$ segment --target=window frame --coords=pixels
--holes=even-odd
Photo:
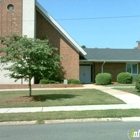
[[[14,9],[14,5],[12,4],[8,4],[7,7],[8,12],[9,11],[13,11]]]
[[[131,74],[134,75],[138,75],[138,67],[139,67],[138,63],[126,63],[126,72],[128,72],[127,69],[127,65],[130,65],[131,67]],[[137,66],[137,73],[133,73],[133,65],[136,64]]]

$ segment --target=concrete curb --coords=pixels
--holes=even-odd
[[[72,119],[58,120],[45,120],[44,123],[47,124],[51,124],[64,123],[79,123],[82,122],[80,123],[85,122],[105,122],[114,121],[118,122],[116,121],[121,121],[121,118],[90,118],[86,119]]]
[[[79,123],[90,122],[94,123],[95,122],[138,122],[140,121],[140,117],[124,117],[120,118],[95,118],[79,119],[72,119],[56,120],[46,120],[42,121],[45,122],[42,124],[56,124],[71,123]],[[33,125],[37,124],[38,121],[36,120],[32,121],[14,121],[4,122],[0,122],[0,126],[20,125]]]
[[[4,126],[13,125],[33,125],[37,123],[37,121],[11,121],[7,122],[0,122],[0,126]]]
[[[44,122],[45,124],[49,124],[64,123],[73,123],[88,122],[129,122],[140,121],[140,117],[123,117],[121,118],[95,118],[81,119],[73,119],[59,120],[45,120]]]
[[[129,122],[140,121],[140,117],[123,117],[122,120],[124,122]]]

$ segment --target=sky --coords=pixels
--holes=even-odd
[[[88,48],[104,48],[125,49],[132,49],[137,46],[137,45],[136,41],[140,40],[140,0],[37,0],[42,6],[66,31],[80,46],[84,45]]]

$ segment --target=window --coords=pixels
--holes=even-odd
[[[14,10],[14,6],[11,4],[10,3],[7,7],[8,10],[10,11]]]
[[[126,71],[130,73],[136,75],[134,74],[138,74],[138,64],[136,63],[129,63],[127,64],[126,65]]]

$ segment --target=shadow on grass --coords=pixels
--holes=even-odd
[[[64,94],[48,94],[46,95],[33,95],[32,97],[34,101],[42,101],[51,100],[55,100],[68,99],[75,98],[76,96],[80,96],[78,95]]]

